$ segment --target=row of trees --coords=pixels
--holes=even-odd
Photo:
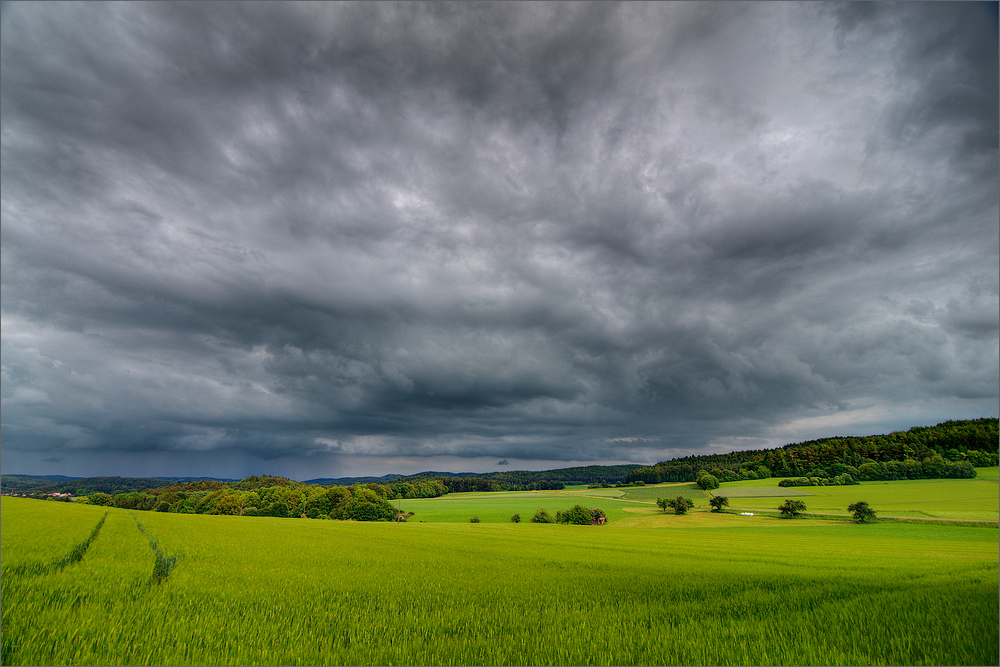
[[[848,505],[848,512],[852,513],[854,523],[867,523],[876,521],[877,517],[876,511],[870,507],[866,501],[859,501]],[[777,508],[784,517],[793,518],[797,517],[806,511],[806,506],[803,500],[787,499],[782,505]]]
[[[776,477],[807,477],[830,478],[847,473],[857,480],[940,478],[974,476],[974,467],[996,466],[1000,457],[1000,434],[997,417],[973,420],[943,422],[933,427],[915,427],[905,432],[863,437],[830,438],[789,445],[774,450],[750,450],[718,455],[684,457],[636,469],[625,479],[650,484],[666,482],[696,482],[705,471],[721,482]]]
[[[677,496],[674,498],[661,498],[657,500],[657,505],[665,511],[669,509],[673,510],[675,514],[681,515],[686,514],[688,510],[694,507],[694,503],[692,499],[682,496]],[[725,506],[729,505],[728,498],[723,496],[712,496],[708,502],[712,508],[712,512],[719,512]]]
[[[140,492],[123,493],[112,495],[101,492],[91,494],[87,500],[92,504],[113,506],[128,509],[159,511],[164,512],[285,517],[347,519],[371,521],[388,521],[399,520],[398,513],[389,501],[407,498],[442,496],[448,490],[439,482],[431,481],[416,484],[407,482],[386,485],[372,484],[347,487],[321,487],[299,483],[284,478],[254,477],[213,489],[201,489],[199,483],[188,483]]]
[[[557,523],[581,525],[588,525],[603,524],[607,521],[605,512],[599,508],[590,509],[578,504],[572,508],[562,511],[557,511],[555,519],[546,509],[539,509],[530,520],[534,523]],[[517,513],[511,516],[510,521],[514,523],[521,523],[521,515]],[[472,518],[472,523],[479,523],[478,516]]]
[[[848,472],[831,478],[821,477],[810,477],[790,478],[782,479],[778,484],[779,487],[813,486],[827,486],[856,485],[861,483],[853,478]]]
[[[678,496],[674,498],[661,498],[657,500],[657,505],[665,511],[669,509],[673,510],[675,514],[682,515],[695,506],[694,502],[689,498]],[[853,520],[856,524],[876,521],[876,512],[863,500],[848,506],[848,511],[853,514]],[[804,501],[793,499],[787,499],[777,508],[783,516],[793,518],[797,517],[807,510]],[[712,508],[712,512],[719,512],[729,504],[728,496],[711,496],[709,503]]]
[[[607,488],[624,488],[645,486],[644,482],[640,480],[630,482],[620,481],[614,484],[611,484],[607,482],[603,482],[591,484],[588,485],[588,489]]]

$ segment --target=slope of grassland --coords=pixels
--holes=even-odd
[[[960,664],[998,664],[998,530],[988,528],[901,524],[867,525],[712,514],[666,515],[648,503],[621,503],[632,511],[608,526],[455,522],[389,524],[151,513],[3,497],[0,533],[3,537],[3,664]],[[52,531],[84,535],[107,512],[107,524],[82,560],[55,573],[16,575],[17,560],[27,558],[34,539],[50,540]],[[150,540],[177,562],[167,578],[153,578],[154,554]],[[510,500],[536,504],[535,496]]]

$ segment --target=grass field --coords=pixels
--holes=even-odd
[[[743,511],[774,510],[784,497],[796,497],[787,493],[799,491],[813,496],[799,498],[806,503],[808,511],[848,515],[847,505],[863,499],[883,517],[926,518],[961,520],[986,520],[997,521],[1000,510],[1000,490],[995,473],[996,468],[978,469],[979,475],[973,479],[921,480],[878,482],[863,482],[859,485],[773,488],[783,494],[776,497],[742,497],[746,493],[754,493],[758,488],[744,482],[722,484],[715,494],[729,497],[731,509]]]
[[[591,495],[596,489],[519,494],[459,494],[402,504],[421,507],[409,524],[386,524],[153,513],[12,498],[2,498],[2,663],[13,664],[998,664],[998,532],[996,528],[886,523],[863,525],[809,519],[791,520],[710,513],[699,508],[686,516],[665,514],[649,502]],[[606,509],[614,521],[603,527],[528,523],[528,512],[543,506],[552,513],[577,502]],[[939,495],[938,501],[981,512],[981,498],[941,484],[898,483],[895,498]],[[90,536],[106,513],[106,519],[79,563],[53,566]],[[164,578],[152,576],[158,559],[176,562]],[[518,510],[525,522],[512,525],[508,516]],[[975,489],[976,480],[949,480]],[[476,512],[485,523],[467,523]],[[808,487],[820,490],[862,487]]]
[[[590,508],[600,507],[607,513],[609,522],[626,517],[625,507],[645,506],[641,503],[624,501],[606,492],[611,491],[620,496],[622,491],[605,489],[571,489],[567,491],[547,491],[450,494],[437,498],[403,500],[399,505],[402,510],[416,513],[411,522],[467,522],[474,516],[478,516],[483,523],[509,523],[512,515],[519,514],[522,522],[528,522],[538,509],[545,509],[554,517],[557,511],[567,509],[579,503]]]

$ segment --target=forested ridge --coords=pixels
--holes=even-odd
[[[860,437],[834,437],[786,445],[778,449],[737,451],[727,454],[685,457],[637,468],[628,475],[627,481],[642,481],[648,484],[666,482],[694,482],[700,470],[708,471],[723,481],[769,477],[830,478],[847,473],[862,481],[879,480],[959,477],[975,476],[974,467],[998,466],[998,418],[985,418],[976,420],[948,421],[932,427],[915,427],[903,432]]]
[[[175,481],[157,478],[98,477],[77,479],[2,475],[3,492],[55,497],[131,509],[171,512],[367,520],[406,520],[391,503],[403,499],[436,497],[453,492],[562,489],[567,482],[597,485],[675,482],[693,482],[707,472],[720,482],[771,477],[788,478],[782,485],[838,484],[874,480],[975,477],[975,468],[998,465],[998,419],[955,421],[877,436],[828,438],[786,445],[773,450],[748,450],[719,455],[690,456],[649,465],[590,466],[544,471],[509,471],[480,474],[445,475],[438,473],[386,477],[380,482],[333,485],[299,482],[282,477],[254,476],[237,481],[206,479]]]

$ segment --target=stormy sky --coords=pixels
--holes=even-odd
[[[998,414],[998,236],[998,59],[995,3],[517,3],[487,4],[45,3],[4,3],[0,46],[2,127],[2,469],[6,474],[288,476],[296,479],[441,470],[535,469],[622,462],[649,463],[684,455],[770,447],[819,437],[876,433]]]

